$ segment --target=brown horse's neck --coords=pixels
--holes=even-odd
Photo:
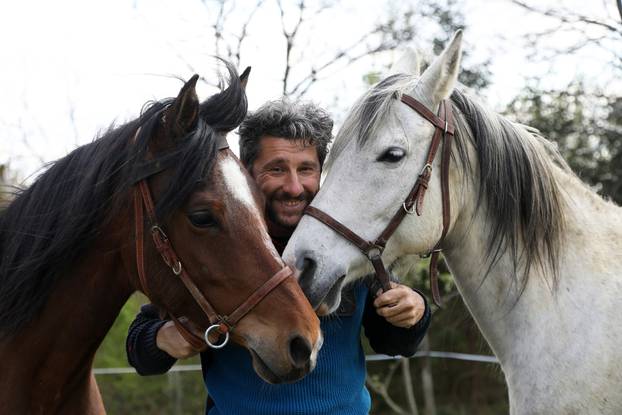
[[[36,414],[101,414],[105,412],[91,372],[91,366],[95,353],[122,307],[134,290],[128,280],[118,247],[113,250],[109,244],[105,246],[95,246],[57,283],[40,315],[24,327],[15,335],[0,342],[0,401],[3,413]]]

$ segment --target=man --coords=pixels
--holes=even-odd
[[[241,347],[231,344],[220,350],[211,350],[201,353],[203,375],[210,397],[206,414],[368,414],[371,405],[369,393],[365,387],[365,358],[360,342],[361,325],[375,352],[393,355],[413,355],[429,324],[430,310],[422,295],[406,286],[393,283],[393,288],[384,293],[360,283],[344,289],[342,304],[335,315],[320,318],[325,342],[318,356],[316,369],[304,379],[294,384],[267,385],[254,373],[248,352]],[[240,158],[255,180],[266,199],[266,221],[274,244],[281,254],[308,204],[319,189],[321,169],[332,134],[333,122],[326,112],[311,104],[281,100],[267,103],[245,120],[240,127]],[[146,305],[130,327],[127,342],[128,359],[140,374],[165,373],[177,359],[189,357],[197,353],[180,335],[172,322],[160,321],[154,306]]]

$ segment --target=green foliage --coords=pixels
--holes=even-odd
[[[119,414],[147,415],[196,414],[203,413],[206,395],[200,370],[189,372],[176,372],[160,375],[143,377],[134,373],[109,375],[105,374],[97,375],[97,380],[108,414],[112,415]],[[94,365],[95,368],[116,368],[128,366],[125,349],[125,343],[128,327],[138,312],[141,305],[149,301],[141,294],[135,294],[126,303],[104,341],[97,352]],[[198,359],[194,358],[180,363],[185,364],[198,364]]]
[[[599,90],[589,92],[582,81],[578,81],[559,91],[542,90],[536,86],[530,86],[507,106],[506,113],[520,122],[535,127],[546,137],[557,143],[561,154],[576,173],[603,195],[608,196],[618,204],[622,204],[622,97],[614,94],[609,95]]]

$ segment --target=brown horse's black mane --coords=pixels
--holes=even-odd
[[[117,128],[112,128],[91,143],[78,148],[66,156],[50,164],[29,188],[15,191],[10,204],[0,212],[0,338],[14,333],[40,312],[56,282],[98,237],[101,226],[114,217],[121,202],[126,202],[129,189],[133,185],[137,163],[145,158],[151,137],[161,121],[162,113],[173,100],[169,99],[153,103],[146,107],[139,118]],[[236,128],[247,112],[247,100],[235,70],[230,64],[226,64],[230,79],[228,87],[201,104],[199,121],[195,129],[178,143],[174,153],[175,160],[171,182],[156,205],[158,217],[165,218],[181,205],[191,193],[197,181],[209,174],[216,151],[215,135]],[[142,127],[134,143],[133,138],[138,128]]]

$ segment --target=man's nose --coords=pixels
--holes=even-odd
[[[303,193],[304,189],[300,180],[297,174],[288,174],[285,182],[283,186],[283,191],[287,194],[294,197],[300,196]]]

